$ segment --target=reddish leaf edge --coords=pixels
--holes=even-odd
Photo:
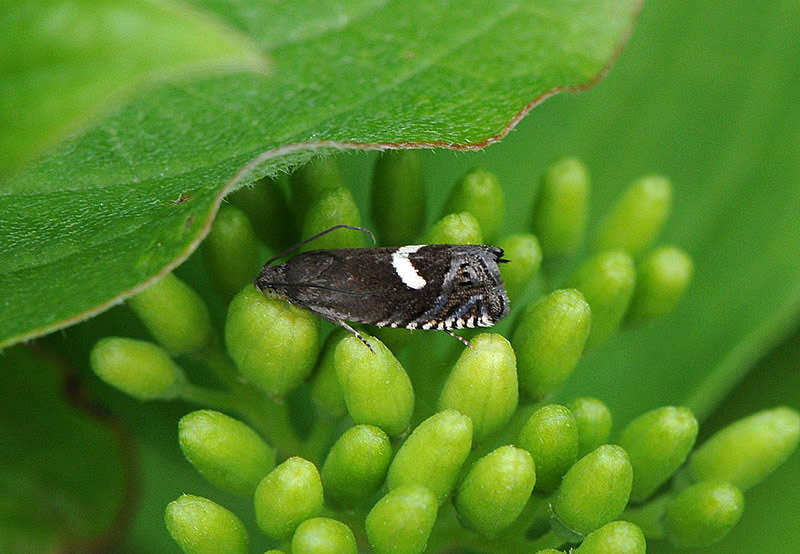
[[[627,45],[645,1],[641,0],[633,10],[630,23],[610,57],[598,73],[593,76],[585,83],[574,86],[559,86],[546,91],[533,99],[514,115],[499,133],[476,143],[457,144],[444,141],[418,142],[389,142],[367,143],[325,140],[295,143],[264,151],[242,167],[220,190],[207,217],[197,235],[174,260],[148,279],[87,310],[64,319],[0,341],[0,350],[21,342],[26,342],[87,320],[121,303],[152,285],[181,265],[199,246],[208,234],[224,197],[235,190],[273,172],[258,172],[259,168],[267,162],[294,153],[306,151],[312,153],[309,158],[313,157],[313,152],[359,150],[379,151],[397,149],[443,149],[466,151],[478,151],[500,141],[534,108],[556,94],[565,92],[574,93],[589,90],[606,77]]]

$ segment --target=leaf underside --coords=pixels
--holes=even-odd
[[[383,2],[315,3],[314,8],[292,3],[229,2],[198,1],[196,7],[249,39],[270,61],[270,74],[247,72],[205,75],[154,84],[3,185],[0,194],[0,347],[64,327],[113,305],[179,264],[194,250],[205,235],[224,194],[265,175],[281,172],[319,153],[334,149],[435,146],[478,149],[501,137],[533,104],[560,90],[587,87],[605,73],[627,37],[640,4],[636,0],[505,2]]]

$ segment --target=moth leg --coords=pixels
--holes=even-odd
[[[360,341],[366,345],[374,355],[375,351],[362,335],[345,321],[338,317],[336,313],[329,309],[313,305],[305,305],[302,307],[309,311],[313,314],[335,325],[341,326],[357,337]]]
[[[444,332],[457,339],[465,345],[471,349],[473,348],[469,341],[468,341],[462,337],[454,333],[452,330],[448,329],[443,329]]]
[[[346,322],[342,320],[337,320],[333,323],[335,323],[341,326],[350,332],[358,338],[362,343],[366,345],[373,354],[376,354],[372,347],[361,334]]]

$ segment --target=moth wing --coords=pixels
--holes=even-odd
[[[337,324],[343,320],[372,324],[377,324],[387,318],[396,307],[392,300],[396,297],[399,281],[389,262],[390,257],[386,248],[348,249],[311,251],[298,255],[286,262],[286,281],[291,284],[282,291],[290,300],[327,320]]]

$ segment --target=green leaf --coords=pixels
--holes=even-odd
[[[631,28],[638,0],[506,2],[500,5],[480,1],[436,3],[422,1],[379,4],[369,2],[289,4],[242,0],[236,3],[198,2],[198,8],[237,28],[272,61],[271,74],[243,73],[202,77],[151,87],[6,183],[0,191],[0,317],[0,347],[79,321],[112,305],[183,261],[207,232],[222,196],[232,189],[288,167],[330,148],[418,145],[479,148],[504,135],[515,118],[556,90],[589,86],[610,65]]]
[[[0,372],[0,473],[0,552],[78,551],[87,549],[89,544],[103,545],[122,529],[121,510],[133,508],[130,483],[122,457],[131,454],[121,447],[128,439],[112,419],[100,420],[96,418],[98,406],[87,403],[84,390],[65,387],[64,381],[76,376],[66,375],[54,361],[20,346],[5,353],[2,363],[10,365]]]
[[[166,0],[82,0],[69,2],[64,0],[46,0],[34,3],[16,2],[7,4],[0,15],[0,33],[11,47],[0,54],[0,97],[4,100],[0,108],[0,181],[32,158],[54,145],[67,134],[100,115],[116,102],[122,101],[144,83],[164,78],[173,79],[182,75],[237,70],[265,71],[267,65],[266,58],[250,38],[187,6]]]

